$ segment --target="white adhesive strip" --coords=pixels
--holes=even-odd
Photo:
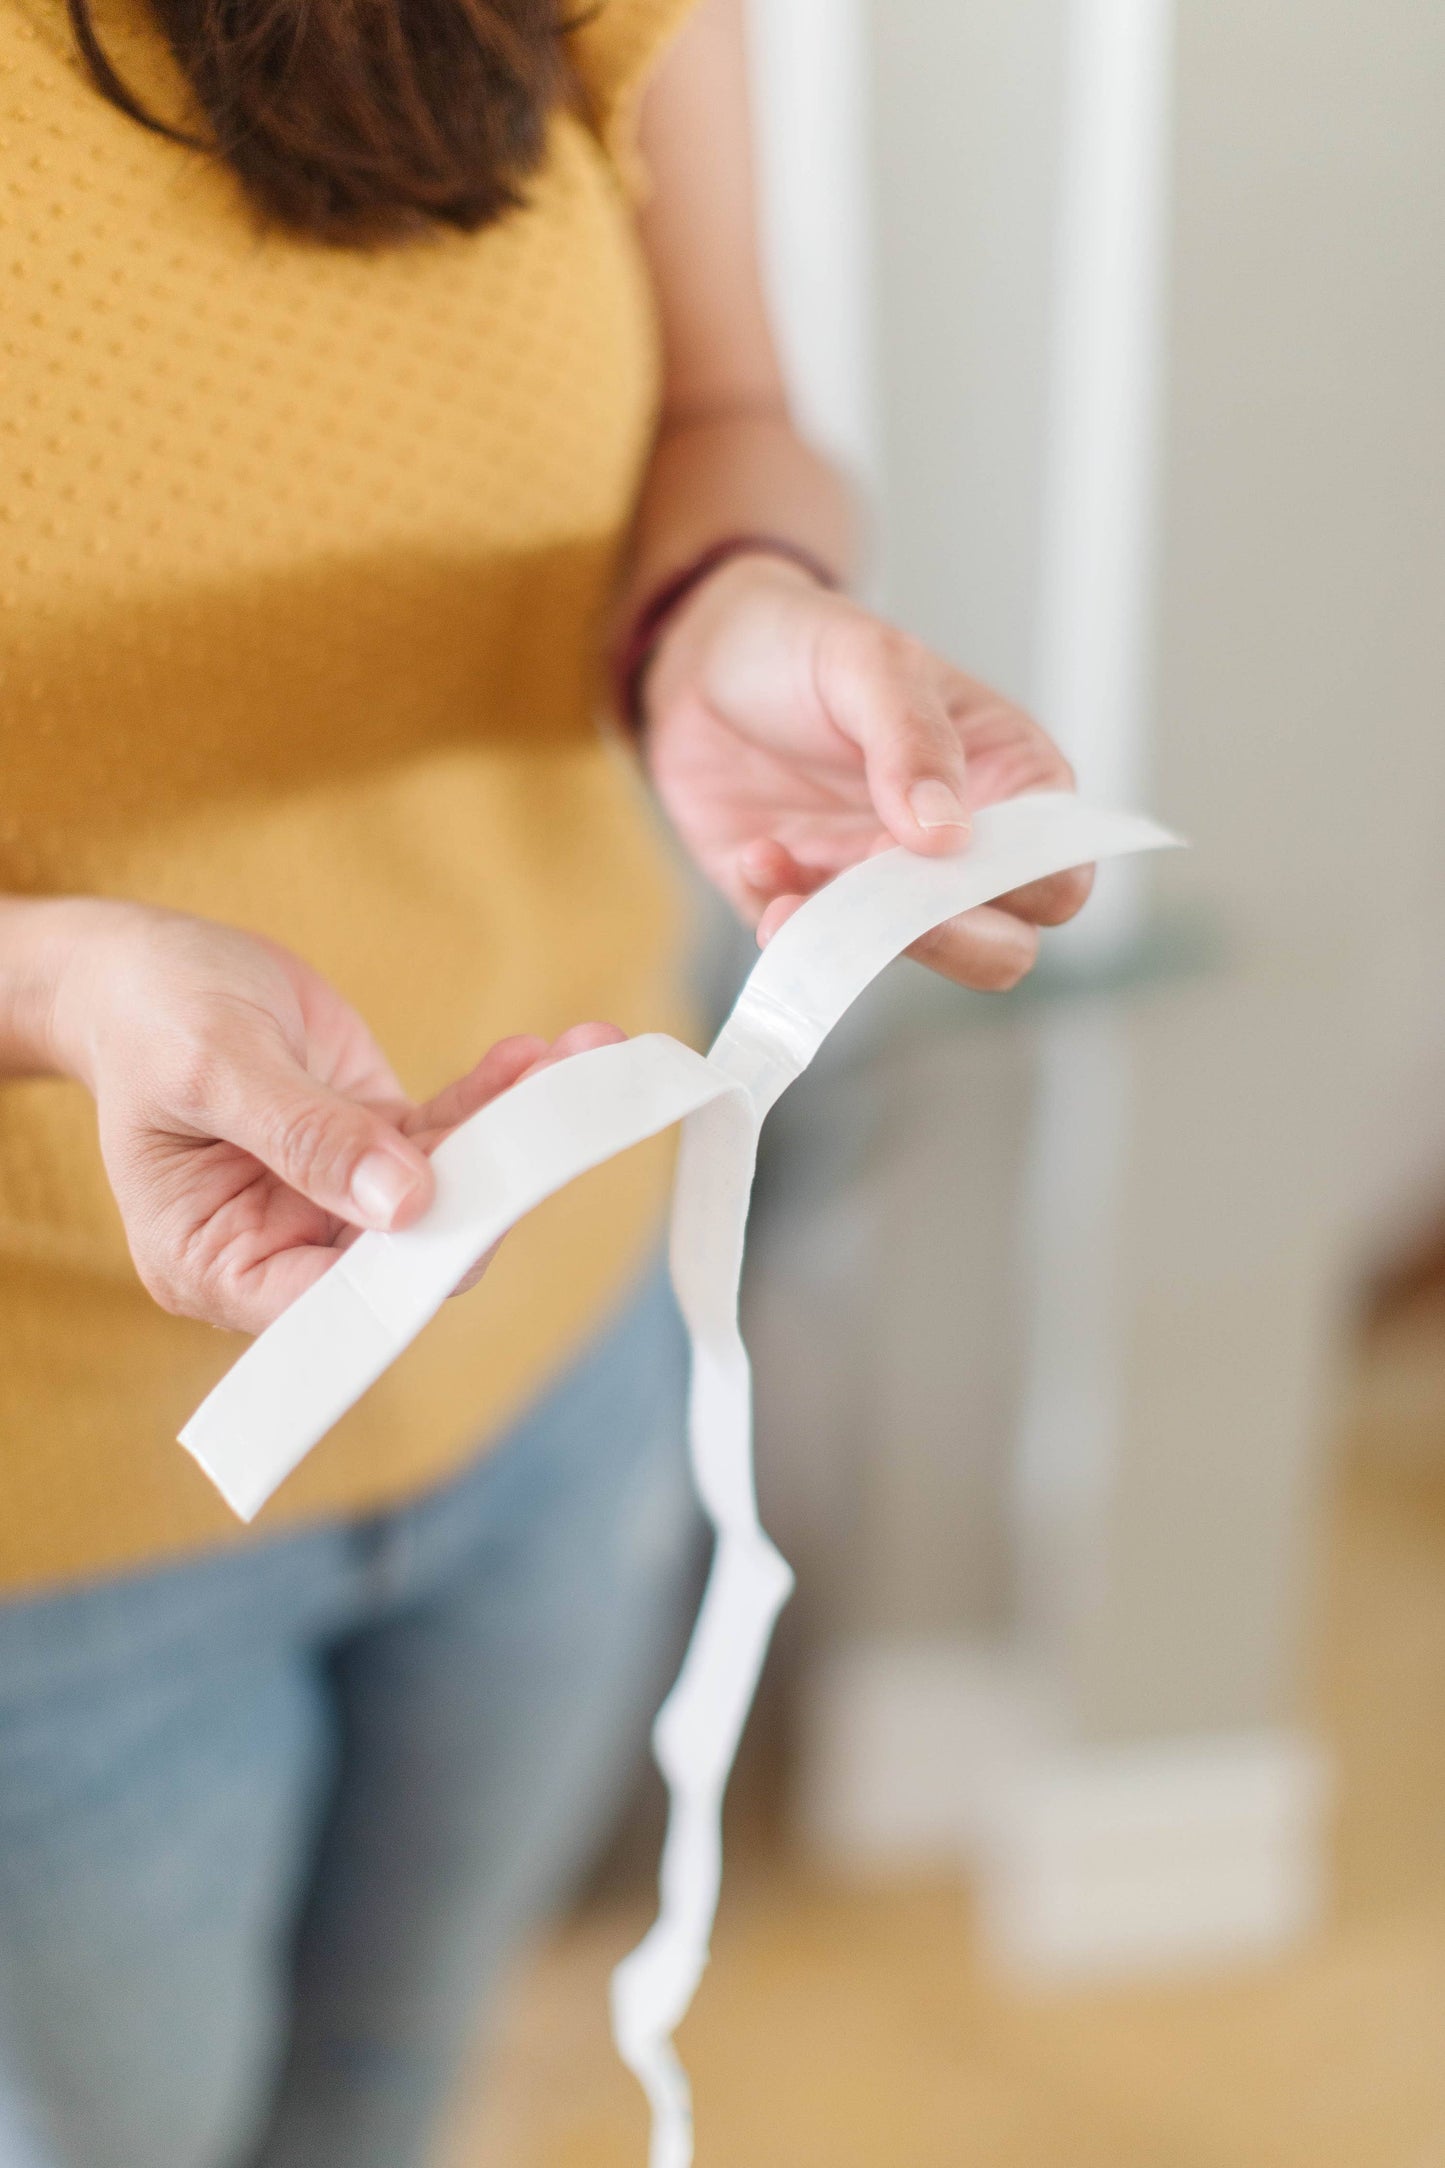
[[[1070,867],[1171,846],[1176,839],[1145,818],[1088,808],[1069,796],[1034,794],[980,812],[967,853],[933,860],[894,850],[849,869],[811,900],[773,938],[707,1059],[657,1035],[578,1056],[517,1086],[457,1130],[436,1152],[438,1198],[420,1225],[399,1236],[366,1235],[239,1360],[180,1435],[237,1513],[249,1520],[300,1460],[413,1340],[476,1261],[528,1210],[589,1168],[680,1120],[683,1125],[670,1246],[674,1284],[692,1344],[690,1435],[695,1481],[718,1538],[700,1616],[681,1673],[657,1721],[653,1742],[671,1797],[657,1924],[613,1976],[613,2023],[619,2052],[645,2088],[653,2113],[651,2168],[688,2168],[693,2156],[690,2090],[671,2042],[705,1968],[720,1885],[722,1799],[777,1616],[791,1588],[791,1573],[759,1524],[753,1479],[750,1374],[738,1324],[738,1291],[758,1138],[765,1116],[859,994],[889,961],[945,920]]]

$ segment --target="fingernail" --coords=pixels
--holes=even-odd
[[[967,829],[970,824],[968,811],[962,800],[950,786],[938,779],[926,779],[915,784],[907,794],[910,809],[918,825],[925,830],[948,828]]]
[[[415,1174],[399,1160],[386,1153],[374,1152],[362,1159],[353,1175],[351,1186],[352,1199],[358,1210],[369,1223],[381,1230],[389,1229],[406,1201],[417,1187]]]

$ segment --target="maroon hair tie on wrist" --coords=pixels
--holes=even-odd
[[[740,534],[718,540],[666,580],[641,604],[614,653],[612,671],[617,712],[630,731],[640,736],[643,726],[643,694],[647,672],[670,622],[693,593],[714,573],[739,556],[762,554],[781,559],[802,568],[823,588],[834,592],[842,585],[835,571],[807,547],[782,537]]]

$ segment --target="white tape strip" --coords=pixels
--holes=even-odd
[[[690,2092],[671,2042],[705,1968],[720,1884],[722,1796],[791,1573],[759,1524],[753,1478],[749,1368],[738,1328],[738,1291],[758,1137],[765,1116],[859,994],[890,960],[944,920],[1076,865],[1170,846],[1176,839],[1147,819],[1091,809],[1063,795],[1030,795],[981,812],[967,853],[934,860],[894,850],[846,871],[789,920],[764,953],[707,1060],[667,1037],[650,1036],[576,1057],[519,1085],[461,1127],[436,1153],[438,1199],[418,1227],[398,1236],[366,1235],[239,1360],[180,1436],[240,1516],[251,1519],[287,1474],[425,1326],[473,1264],[526,1212],[585,1170],[680,1120],[684,1125],[673,1212],[673,1279],[692,1344],[691,1452],[698,1489],[718,1536],[706,1594],[683,1669],[655,1725],[655,1749],[672,1797],[656,1926],[613,1976],[613,2024],[619,2051],[645,2088],[654,2114],[650,2168],[687,2168],[693,2157]]]

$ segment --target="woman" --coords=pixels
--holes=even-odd
[[[552,0],[137,0],[0,0],[4,333],[0,906],[0,2156],[9,2168],[399,2168],[421,2159],[478,1997],[605,1811],[632,1745],[690,1532],[675,1326],[651,1272],[667,1154],[615,1163],[519,1229],[478,1297],[454,1305],[242,1538],[173,1435],[233,1356],[365,1227],[404,1227],[428,1205],[430,1145],[530,1066],[609,1036],[580,1015],[654,1028],[675,1021],[673,910],[628,753],[594,726],[609,621],[622,703],[675,834],[763,938],[833,871],[891,839],[924,853],[963,847],[970,804],[1067,780],[1061,757],[1028,718],[844,599],[850,528],[843,490],[790,426],[755,265],[739,0],[604,0],[570,28]],[[927,943],[927,962],[969,986],[1010,986],[1087,886],[1071,877],[959,920]]]

